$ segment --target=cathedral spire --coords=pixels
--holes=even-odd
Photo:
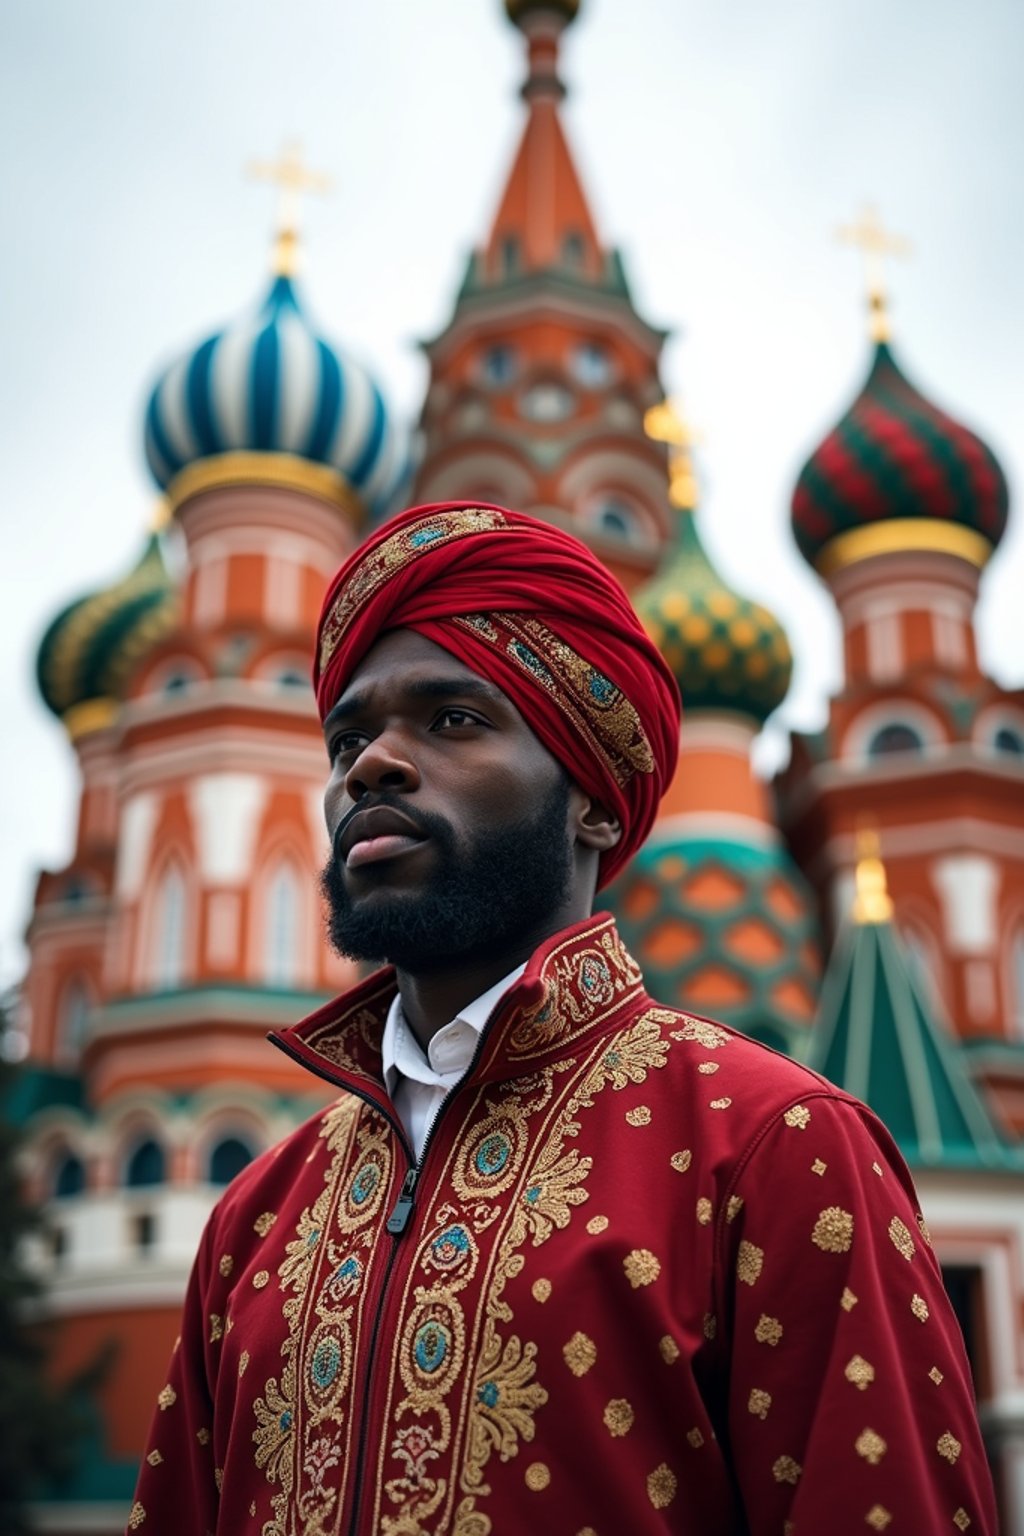
[[[578,7],[569,0],[505,0],[509,17],[523,34],[527,47],[527,76],[521,91],[527,106],[527,117],[521,138],[482,257],[483,276],[492,282],[513,279],[539,271],[561,270],[567,275],[595,282],[604,275],[605,257],[559,115],[559,105],[566,93],[558,72],[559,45],[564,28],[574,19]]]

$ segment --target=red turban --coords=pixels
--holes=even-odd
[[[539,739],[579,785],[620,819],[624,836],[602,856],[599,884],[607,884],[644,842],[677,761],[680,711],[678,691],[669,669],[643,629],[621,585],[580,541],[565,531],[524,514],[484,504],[444,503],[410,509],[384,524],[340,569],[327,593],[320,618],[313,678],[321,720],[328,714],[366,653],[386,630],[412,629],[445,649],[509,696]]]

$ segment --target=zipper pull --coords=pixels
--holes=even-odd
[[[418,1176],[418,1168],[414,1167],[407,1172],[397,1203],[386,1223],[386,1229],[391,1235],[399,1236],[404,1232],[413,1211],[415,1192]]]

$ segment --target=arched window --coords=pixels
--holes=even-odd
[[[124,1182],[127,1187],[134,1188],[158,1185],[165,1181],[165,1158],[163,1150],[156,1140],[150,1137],[137,1143],[126,1161]]]
[[[79,1056],[84,1045],[87,1019],[92,1003],[92,994],[87,982],[79,975],[68,980],[62,991],[58,1011],[57,1040],[59,1055],[64,1059],[74,1059]]]
[[[266,901],[265,966],[265,979],[272,986],[287,987],[295,984],[299,976],[300,945],[299,920],[302,892],[301,881],[293,865],[283,861],[273,873],[268,884]]]
[[[53,1197],[60,1199],[73,1197],[81,1193],[85,1187],[85,1168],[81,1159],[69,1151],[62,1157],[55,1170],[53,1181]]]
[[[180,984],[184,973],[185,951],[185,914],[186,892],[184,876],[176,865],[171,865],[165,872],[157,890],[154,904],[153,949],[153,979],[157,987],[170,988]]]
[[[577,231],[570,231],[565,234],[562,243],[562,256],[563,264],[570,268],[577,268],[581,266],[584,256],[584,243],[583,236]]]
[[[507,277],[515,276],[519,272],[520,262],[520,245],[518,237],[514,235],[506,235],[501,242],[501,251],[503,275]]]
[[[997,730],[994,737],[994,745],[997,752],[1018,756],[1024,756],[1024,733],[1013,727],[1004,725]]]
[[[254,1154],[252,1150],[244,1141],[237,1137],[227,1137],[216,1143],[210,1153],[208,1174],[209,1182],[219,1186],[227,1185],[252,1161]]]
[[[914,728],[903,722],[891,722],[878,729],[871,738],[868,747],[868,757],[875,758],[893,753],[921,752],[924,741]]]
[[[492,385],[500,385],[510,382],[518,373],[518,361],[516,351],[509,345],[499,344],[490,347],[484,352],[480,367],[481,374],[485,382]]]

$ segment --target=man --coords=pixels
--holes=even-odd
[[[388,1533],[740,1536],[996,1532],[965,1356],[907,1172],[889,1136],[864,1107],[807,1070],[728,1029],[655,1004],[607,916],[590,916],[593,897],[643,842],[676,759],[679,715],[673,680],[613,579],[570,535],[499,507],[416,508],[383,527],[338,573],[321,616],[315,682],[331,769],[324,806],[334,851],[324,876],[333,941],[346,954],[393,964],[274,1041],[342,1093],[339,1101],[241,1174],[209,1220],[187,1296],[182,1338],[161,1393],[129,1529],[192,1534]]]

